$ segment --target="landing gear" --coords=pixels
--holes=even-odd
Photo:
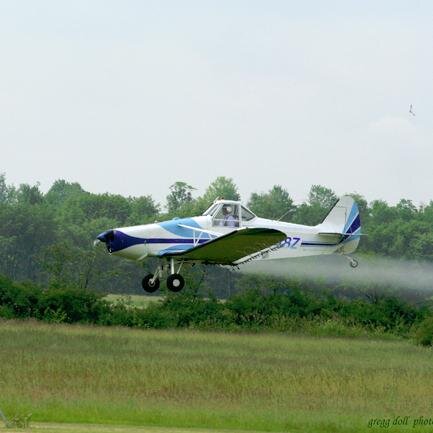
[[[347,255],[343,255],[349,262],[350,267],[353,268],[357,268],[359,264],[358,259],[355,258]]]
[[[175,263],[173,258],[171,258],[170,261],[170,274],[167,279],[167,288],[171,291],[175,292],[179,292],[184,287],[185,283],[184,278],[179,274],[180,270],[182,267],[182,261],[176,273],[175,268]]]
[[[175,292],[179,292],[184,287],[185,283],[184,278],[179,274],[174,273],[174,274],[169,275],[167,279],[167,288],[171,291]]]
[[[182,263],[180,263],[179,268],[175,272],[175,265],[174,260],[172,257],[170,260],[170,268],[169,275],[167,279],[167,287],[170,291],[175,292],[179,292],[183,288],[185,284],[185,280],[179,273],[182,267]],[[152,293],[159,289],[160,283],[160,279],[163,275],[165,266],[161,265],[156,269],[155,274],[149,274],[144,277],[142,281],[142,285],[143,289],[147,292]]]
[[[350,258],[350,259],[349,263],[352,268],[357,268],[359,264],[357,259],[353,258]]]
[[[143,289],[147,292],[152,293],[159,289],[160,283],[160,282],[159,278],[154,278],[154,274],[149,274],[144,277],[142,281],[142,285]]]

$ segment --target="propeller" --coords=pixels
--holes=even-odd
[[[111,243],[114,241],[115,237],[115,231],[113,230],[108,230],[99,234],[93,243],[94,247],[100,243],[105,243],[108,251],[111,253],[112,252]]]

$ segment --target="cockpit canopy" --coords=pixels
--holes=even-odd
[[[239,227],[252,220],[257,216],[238,201],[226,200],[217,200],[205,211],[203,215],[208,215],[212,217],[213,225],[216,226]]]

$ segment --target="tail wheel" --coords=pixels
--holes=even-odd
[[[159,279],[158,278],[153,281],[152,280],[154,276],[153,274],[148,274],[143,278],[142,282],[142,286],[145,291],[150,293],[154,292],[159,289],[160,283]]]
[[[353,268],[354,268],[358,267],[358,263],[359,264],[357,259],[353,258],[352,258],[349,263],[351,264],[349,265]]]
[[[171,291],[175,292],[179,292],[184,287],[185,283],[184,278],[179,274],[171,274],[167,279],[167,288]]]

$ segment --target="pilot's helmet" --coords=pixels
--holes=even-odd
[[[225,205],[224,208],[224,213],[227,214],[231,214],[232,212],[232,207],[229,205]]]

